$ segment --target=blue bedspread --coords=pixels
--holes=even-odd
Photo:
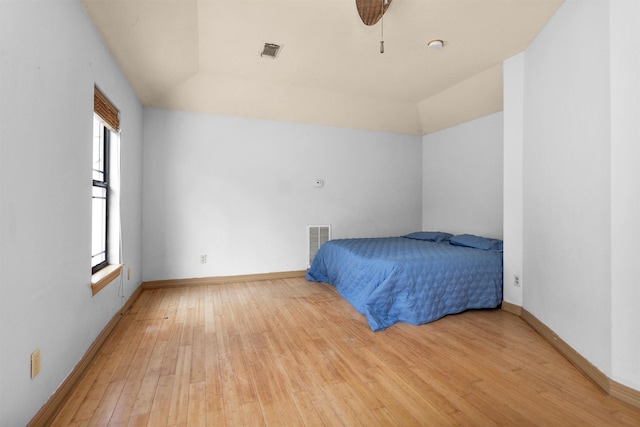
[[[415,325],[430,322],[449,314],[458,313],[468,309],[495,308],[501,303],[503,278],[502,253],[452,245],[447,242],[438,243],[401,237],[384,238],[342,239],[328,241],[319,250],[306,276],[308,280],[333,284],[341,295],[353,305],[356,310],[365,315],[372,331],[382,330],[398,322],[404,322]]]

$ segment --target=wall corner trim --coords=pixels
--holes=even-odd
[[[501,307],[502,310],[520,317],[522,316],[522,307],[515,304],[510,303],[506,301],[503,301]]]

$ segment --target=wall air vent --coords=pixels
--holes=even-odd
[[[326,242],[331,239],[331,225],[307,225],[308,231],[308,263],[307,268],[309,268],[317,252],[322,245]]]
[[[270,43],[265,43],[263,50],[260,56],[263,57],[270,57],[274,60],[276,58],[281,48],[281,45],[274,44]]]

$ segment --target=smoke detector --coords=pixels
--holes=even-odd
[[[263,50],[260,55],[262,57],[270,57],[274,60],[276,58],[282,46],[280,45],[275,44],[271,43],[265,43],[264,46]]]

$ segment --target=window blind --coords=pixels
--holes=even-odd
[[[115,131],[119,131],[119,111],[107,98],[98,88],[94,86],[94,109],[95,113],[99,115],[105,122],[107,124]]]

